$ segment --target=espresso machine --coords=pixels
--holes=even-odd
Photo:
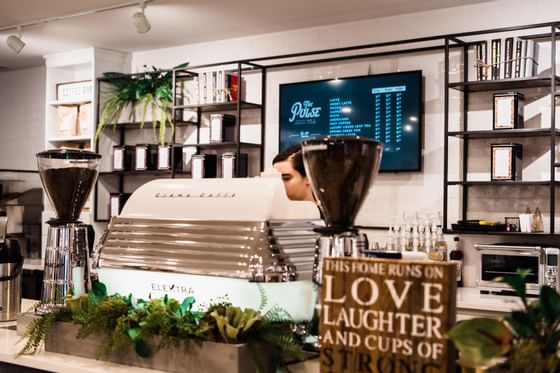
[[[367,237],[354,226],[354,221],[358,212],[379,169],[383,148],[382,144],[373,140],[358,136],[326,136],[303,140],[302,145],[302,152],[305,169],[310,181],[313,192],[317,200],[325,222],[325,226],[315,229],[320,235],[317,241],[314,264],[313,279],[316,284],[320,285],[322,276],[322,259],[326,256],[343,256],[358,257],[368,250]]]
[[[312,281],[315,246],[318,235],[314,228],[324,225],[314,202],[288,200],[280,173],[269,172],[257,177],[228,179],[218,178],[188,179],[158,179],[147,182],[134,191],[118,216],[112,217],[107,229],[97,243],[92,256],[93,277],[104,283],[108,293],[130,294],[143,299],[167,297],[181,301],[186,297],[195,297],[195,308],[214,303],[224,297],[238,307],[255,309],[264,313],[276,306],[287,312],[295,322],[305,324],[312,318],[316,302],[316,286]]]
[[[41,298],[41,305],[38,309],[37,313],[47,313],[55,309],[64,307],[66,297],[72,295],[80,295],[88,292],[91,288],[90,267],[87,238],[87,226],[79,220],[80,213],[86,202],[98,175],[100,155],[91,151],[56,149],[42,152],[37,154],[38,167],[43,187],[56,213],[56,218],[49,219],[44,262],[44,271]]]

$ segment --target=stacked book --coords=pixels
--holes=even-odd
[[[202,72],[195,76],[188,82],[184,85],[184,95],[189,105],[197,105],[221,103],[237,101],[239,79],[236,73],[223,70]]]
[[[476,74],[477,80],[492,80],[516,78],[522,78],[536,76],[538,72],[538,60],[539,44],[531,39],[523,39],[516,37],[508,37],[487,40],[476,43],[475,47],[476,63]]]

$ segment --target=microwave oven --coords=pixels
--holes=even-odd
[[[539,294],[541,286],[548,285],[559,291],[558,272],[560,249],[553,247],[549,247],[515,244],[474,244],[478,257],[478,269],[477,286],[482,294],[513,295],[514,291],[507,284],[495,281],[497,278],[516,273],[518,269],[528,269],[529,273],[526,277],[526,285],[527,295],[535,296]]]

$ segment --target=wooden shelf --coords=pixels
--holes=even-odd
[[[448,87],[462,91],[469,92],[478,92],[498,90],[508,90],[528,88],[534,88],[545,87],[550,88],[551,84],[551,77],[538,77],[519,78],[496,80],[474,81],[449,83]],[[560,78],[556,77],[557,84],[560,84]]]
[[[50,101],[48,104],[52,106],[62,106],[81,105],[93,102],[90,100],[56,100],[54,101]]]
[[[104,126],[104,130],[116,128],[120,128],[124,129],[128,127],[128,129],[136,128],[140,128],[141,123],[136,121],[137,122],[120,122],[115,124],[111,123],[106,123]],[[175,127],[190,126],[196,126],[197,124],[196,122],[188,121],[174,121]],[[145,121],[143,128],[146,129],[152,129],[154,121]]]
[[[551,130],[550,128],[522,128],[518,129],[487,130],[477,131],[454,131],[448,132],[448,136],[453,137],[472,139],[495,138],[522,137],[549,137],[553,132],[555,136],[560,136],[560,130],[558,129]]]
[[[50,142],[90,142],[92,137],[88,136],[66,136],[64,137],[56,137],[48,138],[47,141]]]
[[[173,171],[169,170],[139,170],[135,171],[108,171],[100,172],[99,175],[100,176],[115,175],[113,176],[128,175],[138,175],[142,176],[143,175],[148,176],[167,175],[171,175]]]
[[[442,233],[448,234],[461,235],[465,234],[466,235],[483,235],[504,236],[527,237],[543,237],[558,236],[557,234],[553,234],[545,232],[537,232],[533,233],[529,232],[517,232],[495,231],[479,231],[475,230],[471,231],[456,230],[448,229],[444,229]]]
[[[544,181],[448,181],[448,185],[453,185],[474,186],[517,186],[521,185],[528,186],[550,186],[551,182],[546,180]],[[556,181],[554,184],[560,185],[560,181]]]
[[[237,102],[227,102],[223,103],[206,104],[198,105],[179,105],[174,107],[174,110],[188,110],[197,111],[199,108],[201,112],[209,112],[232,111],[237,110]],[[242,101],[240,101],[241,109],[260,109],[263,105]]]
[[[202,149],[221,148],[232,148],[237,146],[237,142],[223,142],[219,143],[217,142],[215,143],[211,143],[194,145],[192,146],[197,146],[197,147]],[[254,148],[260,148],[263,146],[260,144],[250,143],[240,142],[239,144],[241,148],[249,148],[247,147]]]

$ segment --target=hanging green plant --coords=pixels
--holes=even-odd
[[[126,109],[130,112],[129,118],[132,122],[137,107],[141,108],[140,128],[144,127],[149,112],[151,116],[154,133],[161,145],[165,145],[165,137],[168,126],[174,132],[174,124],[171,111],[173,105],[172,70],[163,71],[152,67],[151,72],[145,65],[146,71],[141,74],[126,74],[115,72],[106,72],[102,74],[110,83],[108,90],[103,92],[107,97],[101,110],[95,136],[96,142],[107,124],[112,124],[115,129],[118,120]],[[185,63],[173,68],[183,68],[189,65]]]

